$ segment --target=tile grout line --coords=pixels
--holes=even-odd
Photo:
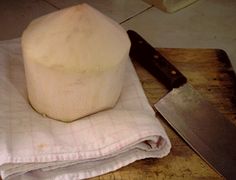
[[[135,14],[130,17],[129,17],[126,19],[120,22],[119,24],[122,24],[137,16],[150,9],[155,6],[153,5],[150,6],[143,10]],[[60,8],[61,10],[61,8],[52,3],[47,0],[41,0],[48,4],[59,10]]]
[[[152,8],[153,7],[155,6],[152,5],[147,8],[141,11],[126,19],[120,22],[119,24],[122,24],[137,16]]]
[[[52,6],[57,9],[61,9],[58,7],[54,4],[46,0],[41,0],[48,4]]]

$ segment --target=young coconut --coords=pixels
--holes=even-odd
[[[22,38],[22,48],[29,101],[36,111],[49,117],[62,121],[69,122],[85,116],[114,106],[118,99],[121,91],[126,63],[129,57],[130,42],[126,32],[120,25],[93,8],[86,4],[81,4],[52,13],[41,17],[31,22],[24,32]]]

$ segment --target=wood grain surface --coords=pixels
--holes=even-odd
[[[235,80],[235,76],[229,60],[225,52],[221,50],[211,49],[158,49],[161,53],[163,55],[168,59],[187,77],[189,82],[222,113],[231,121],[236,125],[236,109]],[[157,115],[160,119],[170,138],[172,144],[172,148],[169,155],[161,159],[147,159],[138,161],[116,171],[99,177],[92,178],[92,180],[108,180],[112,179],[119,180],[137,180],[166,179],[185,179],[190,180],[201,179],[224,179],[218,174],[189,147],[175,132],[168,124],[166,121]],[[135,67],[143,87],[151,105],[152,105],[168,92],[163,85],[139,65],[134,62]]]

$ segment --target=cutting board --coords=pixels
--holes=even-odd
[[[222,113],[231,121],[236,125],[236,85],[235,76],[226,53],[222,50],[212,49],[170,49],[162,48],[158,50],[184,74],[188,79],[190,83]],[[170,179],[223,179],[220,175],[215,172],[211,167],[196,154],[168,124],[166,121],[157,114],[167,132],[172,144],[172,148],[170,153],[168,156],[161,159],[147,159],[138,161],[117,171],[98,177],[91,179],[98,180],[108,180],[112,179],[121,180],[125,179],[125,180]],[[168,92],[163,85],[139,65],[134,62],[134,65],[143,87],[150,103],[152,105]]]

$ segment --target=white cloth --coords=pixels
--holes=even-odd
[[[82,179],[96,176],[116,170],[137,160],[147,158],[161,158],[169,153],[171,146],[170,142],[163,128],[150,105],[149,105],[132,64],[129,62],[126,72],[126,76],[121,96],[116,106],[112,109],[100,112],[71,123],[65,123],[50,119],[42,116],[33,110],[28,102],[25,82],[24,69],[21,52],[20,39],[5,41],[0,42],[0,168],[2,179],[22,179],[27,180],[38,179]]]

